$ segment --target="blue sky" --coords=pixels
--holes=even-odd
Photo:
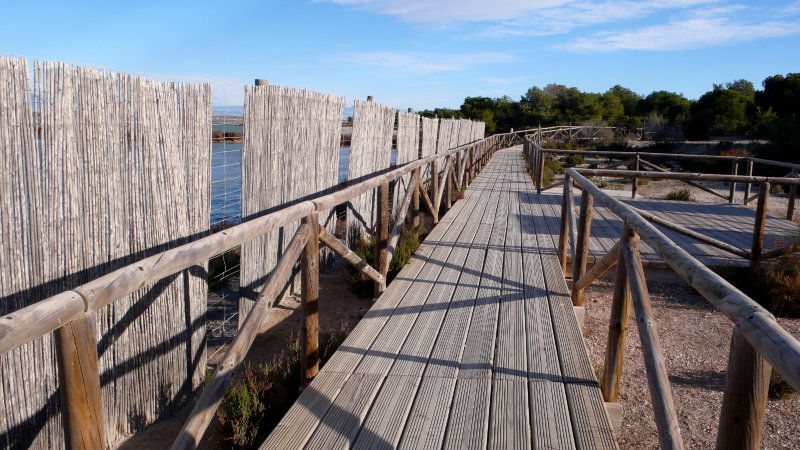
[[[271,83],[337,94],[352,99],[373,95],[377,101],[399,108],[458,107],[465,96],[520,96],[531,86],[542,86],[553,82],[599,93],[618,83],[643,94],[662,89],[676,91],[695,99],[714,84],[744,78],[758,85],[768,75],[800,71],[800,0],[747,2],[703,0],[576,0],[336,0],[251,2],[187,1],[159,2],[141,1],[83,2],[6,1],[0,19],[0,52],[139,72],[203,78],[213,81],[216,105],[241,104],[242,86],[257,78],[268,78]]]

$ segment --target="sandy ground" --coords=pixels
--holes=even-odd
[[[320,295],[319,316],[321,329],[344,329],[348,334],[372,305],[372,299],[359,297],[349,290],[350,283],[347,270],[342,261],[337,259],[337,263],[330,272],[323,272],[320,277]],[[298,296],[286,296],[273,309],[264,327],[267,331],[258,335],[245,361],[250,364],[257,364],[270,361],[287,348],[288,343],[299,334],[301,315],[299,308],[300,302]],[[181,414],[155,424],[125,441],[120,447],[124,449],[168,449],[171,445],[189,414],[191,408],[185,408]],[[219,338],[208,346],[209,366],[213,367],[224,355],[228,346],[220,344],[224,341],[222,335],[235,335],[236,323],[235,319],[226,324],[225,333],[219,332]],[[215,419],[209,427],[199,447],[205,449],[229,448],[230,444],[224,441],[219,431],[219,425]],[[238,280],[232,279],[229,284],[238,286]],[[218,322],[212,326],[220,326]]]
[[[724,387],[732,324],[689,286],[670,272],[648,273],[648,286],[655,311],[658,332],[665,358],[683,437],[687,448],[714,448],[719,415]],[[642,351],[634,319],[631,317],[625,352],[625,362],[620,390],[620,402],[623,408],[623,426],[617,437],[621,448],[658,448],[657,434],[644,367]],[[602,372],[613,292],[613,279],[602,278],[586,289],[586,317],[584,335],[591,359],[597,373]],[[800,411],[800,397],[796,394],[787,399],[769,399],[765,429],[762,444],[763,448],[797,448],[800,444],[800,429],[796,426]],[[778,319],[780,324],[795,337],[800,337],[800,319]]]

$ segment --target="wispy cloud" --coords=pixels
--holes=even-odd
[[[517,76],[515,77],[504,78],[500,77],[491,77],[485,78],[482,80],[488,84],[495,85],[508,85],[525,81],[529,78],[525,76]]]
[[[517,59],[514,55],[500,52],[485,52],[451,55],[432,53],[393,51],[380,51],[376,52],[370,52],[352,53],[339,56],[339,60],[362,66],[370,66],[400,72],[420,74],[426,74],[436,72],[459,71],[473,67],[488,64],[512,62]]]
[[[556,46],[562,49],[579,52],[607,52],[621,50],[636,50],[669,51],[702,48],[793,35],[800,33],[800,24],[792,22],[778,21],[770,21],[758,23],[743,23],[734,21],[727,17],[715,17],[710,16],[676,21],[665,24],[618,32],[603,32],[587,37],[577,38]]]

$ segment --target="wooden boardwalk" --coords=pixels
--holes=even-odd
[[[467,191],[430,234],[411,261],[376,302],[263,444],[264,448],[484,448],[616,448],[616,444],[552,243],[558,224],[553,222],[550,206],[538,201],[518,148],[498,152]]]
[[[698,203],[641,198],[636,200],[625,197],[620,200],[636,208],[745,250],[751,250],[755,219],[754,209],[740,205]],[[590,263],[604,256],[620,238],[622,221],[606,208],[596,205],[593,213],[589,257]],[[748,265],[750,261],[657,225],[659,230],[702,263],[710,266]],[[764,252],[787,247],[793,243],[800,243],[800,228],[795,222],[768,215],[765,229]],[[552,243],[548,241],[540,251],[547,251],[557,247],[562,197],[561,188],[544,192],[541,196],[533,196],[535,201],[540,203],[545,214]],[[667,268],[666,263],[643,241],[640,245],[641,257],[646,268]],[[576,209],[580,202],[579,191],[575,198]]]

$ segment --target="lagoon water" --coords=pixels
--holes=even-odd
[[[211,204],[211,226],[223,223],[238,223],[241,219],[241,194],[242,190],[241,161],[242,143],[212,143]],[[344,147],[340,149],[339,161],[338,182],[347,181],[350,147]],[[392,166],[396,163],[396,151],[392,150]]]

